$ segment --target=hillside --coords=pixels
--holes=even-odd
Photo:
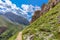
[[[56,6],[49,11],[43,15],[30,25],[27,27],[22,31],[23,39],[24,40],[60,40],[60,4],[59,2]]]
[[[15,37],[16,37],[19,31],[21,31],[23,29],[23,26],[22,25],[16,25],[16,24],[14,24],[6,20],[6,18],[3,16],[0,15],[0,40],[7,40],[10,39],[13,35],[15,35],[13,38],[15,39]],[[16,35],[15,35],[16,34]]]
[[[60,0],[47,0],[50,1],[46,4],[43,4],[41,8],[41,10],[37,10],[35,11],[33,16],[32,17],[31,24],[33,22],[41,16],[46,13],[53,8],[59,3],[60,3]]]

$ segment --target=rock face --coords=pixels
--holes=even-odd
[[[34,16],[32,18],[31,23],[35,21],[36,19],[40,17],[40,10],[36,10],[38,11],[35,11]]]
[[[50,10],[54,7],[56,6],[54,5],[57,5],[60,1],[60,0],[49,0],[49,3],[47,4],[43,4],[42,9],[41,10],[37,10],[32,17],[31,24],[33,22],[42,15],[49,11]],[[40,12],[39,13],[39,11],[40,11]],[[38,16],[38,17],[37,18],[37,16]]]

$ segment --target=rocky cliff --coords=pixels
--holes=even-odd
[[[54,7],[60,2],[60,0],[49,0],[49,3],[47,4],[43,4],[42,9],[40,10],[35,11],[34,15],[32,17],[31,23],[35,21],[37,19],[42,15],[46,13]]]

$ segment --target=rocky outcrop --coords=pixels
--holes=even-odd
[[[0,27],[0,34],[1,34],[8,28],[5,27]]]
[[[40,10],[36,10],[38,11],[35,11],[34,16],[32,18],[31,23],[35,21],[36,19],[40,17],[41,13],[40,15]]]
[[[60,0],[49,0],[49,3],[47,4],[43,4],[42,9],[40,10],[35,11],[34,15],[32,17],[31,23],[35,21],[37,19],[42,15],[44,14],[50,10],[56,5],[60,2]]]

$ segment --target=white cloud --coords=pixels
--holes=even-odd
[[[22,6],[20,7],[22,7],[24,11],[28,12],[29,6],[30,5],[22,4]]]
[[[12,5],[12,2],[9,0],[5,0],[6,4],[11,5]]]
[[[3,3],[2,0],[0,0],[0,3]]]
[[[35,10],[40,10],[42,9],[38,6],[35,6]]]
[[[31,5],[22,4],[21,7],[24,11],[28,13],[29,11],[33,16],[34,11],[38,10],[42,10],[41,9],[39,6],[35,6]]]
[[[36,6],[30,5],[22,4],[21,8],[25,11],[28,12],[32,12],[36,10],[40,10],[42,9],[38,6]]]
[[[2,1],[2,0],[0,0],[0,7],[1,9],[0,9],[0,12],[3,12],[6,13],[7,11],[13,12],[14,14],[16,14],[16,15],[23,15],[23,17],[25,17],[26,19],[31,20],[31,18],[30,18],[33,15],[33,13],[35,10],[39,10],[40,8],[39,6],[27,5],[26,4],[23,4],[21,5],[21,8],[18,7],[9,0],[4,0],[5,2]],[[31,15],[28,14],[31,13]],[[22,8],[22,9],[21,9]]]

